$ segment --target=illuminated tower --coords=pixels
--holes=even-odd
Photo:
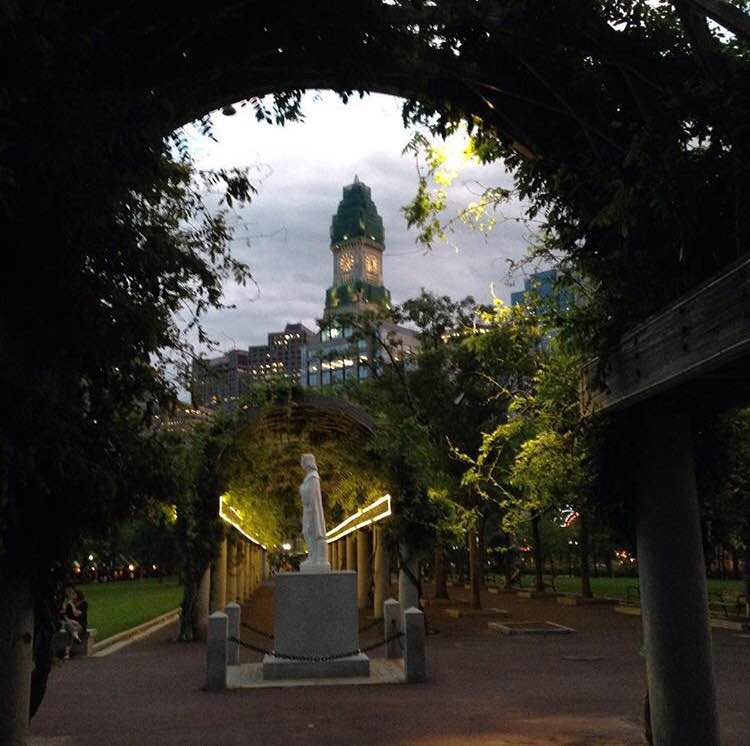
[[[384,305],[390,305],[390,293],[384,286],[383,277],[384,227],[371,196],[371,190],[355,176],[354,182],[343,188],[343,197],[332,220],[330,233],[333,258],[333,283],[326,293],[325,314],[327,318],[342,313],[358,313]]]

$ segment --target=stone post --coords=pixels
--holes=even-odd
[[[410,683],[422,682],[426,680],[425,626],[424,621],[424,614],[418,609],[413,607],[405,610],[403,626],[405,634],[404,641],[404,668],[406,681]]]
[[[355,537],[352,532],[345,537],[346,557],[346,565],[345,569],[349,571],[356,571]]]
[[[370,539],[369,531],[365,529],[361,529],[356,532],[357,560],[357,587],[358,609],[367,609],[369,605],[369,601],[371,584],[371,562]]]
[[[209,618],[207,649],[207,687],[209,691],[216,691],[225,690],[227,683],[227,658],[228,652],[227,648],[228,622],[227,615],[222,612],[214,612]]]
[[[383,605],[389,590],[389,560],[387,550],[385,546],[383,528],[376,525],[373,528],[374,554],[374,618],[378,619],[384,617]]]
[[[720,742],[714,682],[704,560],[693,457],[691,422],[686,413],[662,410],[651,406],[640,417],[638,431],[638,459],[634,467],[637,489],[636,528],[642,614],[653,739],[656,746],[680,746],[688,743],[715,746]]]
[[[217,570],[216,574],[217,582],[217,586],[215,600],[216,607],[221,610],[226,606],[227,600],[227,576],[228,554],[228,540],[225,536],[221,541],[219,555],[217,559]]]
[[[240,605],[234,602],[229,602],[224,610],[227,617],[227,632],[228,638],[234,637],[240,640],[240,633],[241,609]],[[227,639],[227,665],[231,665],[235,666],[240,664],[240,648],[239,644]]]
[[[228,549],[227,574],[227,602],[237,601],[237,581],[238,563],[237,564],[238,553],[237,540],[233,537],[229,540]]]
[[[388,639],[401,630],[401,618],[400,605],[396,599],[390,598],[384,602],[384,639]],[[399,638],[386,643],[386,658],[392,659],[402,657],[402,647],[399,643]],[[403,637],[400,641],[403,642]]]
[[[402,566],[399,571],[399,602],[402,609],[407,609],[413,607],[419,607],[419,589],[415,582],[419,580],[419,565],[416,558],[412,557],[410,553],[409,548],[402,544],[399,549],[400,559]]]

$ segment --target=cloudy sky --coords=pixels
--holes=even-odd
[[[301,321],[313,329],[322,312],[326,288],[331,284],[333,264],[329,244],[329,225],[342,195],[342,187],[352,182],[356,173],[369,187],[385,226],[386,250],[384,257],[385,283],[397,304],[425,289],[459,298],[470,294],[480,301],[490,300],[493,284],[496,295],[507,301],[511,288],[508,284],[507,259],[523,255],[528,237],[525,225],[506,220],[496,226],[487,238],[462,226],[451,237],[451,242],[427,252],[415,243],[415,231],[408,231],[400,208],[414,196],[418,181],[414,156],[400,154],[411,135],[401,124],[399,99],[375,94],[343,104],[333,93],[307,93],[304,104],[305,122],[279,126],[257,123],[249,109],[239,109],[235,117],[214,116],[216,142],[189,132],[192,151],[200,168],[252,166],[259,180],[259,192],[250,206],[243,210],[232,251],[250,266],[257,286],[226,286],[226,300],[237,307],[209,314],[204,325],[222,349],[264,343],[267,332],[282,329],[285,323]],[[511,185],[501,165],[472,166],[462,170],[450,192],[454,209],[475,199],[481,185]],[[507,218],[520,214],[520,205],[512,203],[503,210]],[[464,144],[457,138],[446,147],[458,156]],[[514,288],[523,278],[514,278]]]

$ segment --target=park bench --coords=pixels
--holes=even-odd
[[[73,641],[70,648],[70,656],[76,656],[86,657],[91,655],[93,651],[93,647],[96,641],[96,629],[92,628],[80,633],[81,642],[77,642]],[[63,630],[58,630],[53,637],[52,642],[52,653],[54,657],[63,657],[66,648],[70,643],[70,638],[68,633]]]
[[[744,594],[733,591],[708,591],[709,611],[713,613],[720,614],[727,619],[738,617],[747,616],[747,599]]]

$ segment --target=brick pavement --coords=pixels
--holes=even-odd
[[[243,690],[214,694],[204,691],[204,645],[173,643],[174,629],[166,629],[105,658],[72,661],[52,671],[47,697],[32,725],[32,746],[212,745],[257,744],[263,746],[337,744],[415,746],[633,746],[640,743],[640,717],[645,671],[640,654],[640,619],[618,615],[607,607],[563,607],[550,600],[519,600],[512,596],[483,594],[483,605],[509,609],[513,621],[552,621],[576,628],[576,634],[554,638],[508,638],[488,631],[485,618],[448,619],[439,608],[428,608],[429,624],[437,633],[427,638],[431,680],[427,684],[365,687]],[[750,638],[718,629],[714,634],[718,691],[724,746],[744,746],[750,742],[750,713],[747,702],[747,672],[750,668]],[[243,609],[243,617],[262,630],[272,629],[272,590],[264,586]],[[263,637],[244,631],[244,637],[255,644],[269,644]],[[377,639],[382,632],[374,628],[363,635],[363,644]],[[451,589],[454,598],[467,600],[465,589]],[[260,655],[243,651],[244,660],[258,660]]]

